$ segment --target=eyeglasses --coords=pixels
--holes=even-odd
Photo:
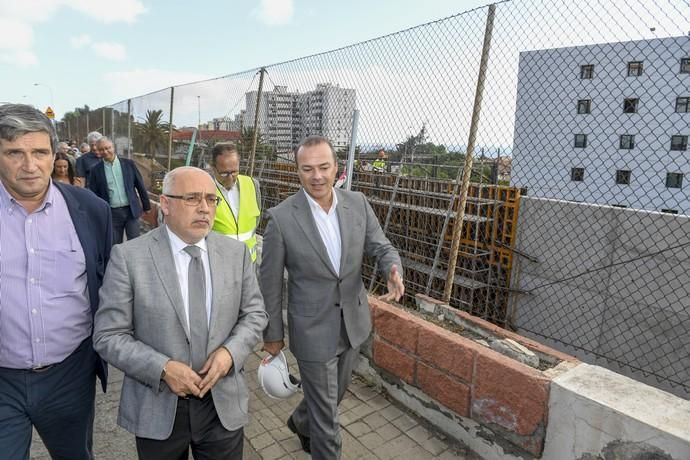
[[[218,171],[216,168],[216,171],[217,175],[223,178],[227,178],[231,176],[235,176],[239,175],[239,171],[222,171],[224,172]]]
[[[191,193],[183,195],[174,195],[164,194],[164,196],[174,199],[178,199],[182,200],[185,205],[192,206],[198,206],[204,199],[209,207],[216,207],[220,202],[221,198],[214,194],[208,194],[204,195],[198,192],[196,193]]]

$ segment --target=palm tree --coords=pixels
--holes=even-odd
[[[160,149],[166,145],[168,136],[169,123],[162,121],[162,110],[147,110],[144,122],[137,124],[137,128],[138,140],[143,151],[149,154],[153,162]]]
[[[254,132],[254,127],[244,127],[241,131],[240,139],[238,143],[238,150],[242,157],[249,161],[249,158],[252,147]],[[273,147],[269,144],[265,142],[265,138],[259,129],[257,136],[257,140],[255,158],[258,159],[273,159]]]

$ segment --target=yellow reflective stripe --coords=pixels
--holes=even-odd
[[[236,235],[230,234],[224,235],[227,236],[233,239],[241,241],[245,241],[250,239],[251,238],[255,235],[255,231],[250,231],[252,232],[248,232]]]

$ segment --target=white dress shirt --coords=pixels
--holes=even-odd
[[[337,200],[337,194],[333,188],[333,199],[332,204],[328,212],[325,212],[321,206],[305,191],[305,194],[309,203],[311,212],[314,218],[318,231],[325,246],[331,263],[336,273],[340,272],[341,248],[341,235],[339,225],[339,220],[336,212]]]
[[[187,323],[187,330],[189,330],[189,309],[188,286],[188,270],[191,257],[184,249],[188,244],[183,241],[167,227],[166,228],[168,233],[176,271],[184,306]],[[206,241],[205,238],[194,244],[201,249],[201,257],[204,268],[206,289],[206,306],[207,320],[210,328],[210,320],[212,297],[212,288],[210,268]]]
[[[239,211],[239,201],[240,199],[238,181],[236,180],[232,188],[227,189],[219,183],[218,184],[221,191],[229,205],[236,220],[237,220]]]

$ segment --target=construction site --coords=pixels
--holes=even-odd
[[[444,290],[449,280],[448,270],[459,199],[456,181],[404,175],[405,168],[393,165],[390,169],[398,172],[354,171],[351,189],[365,195],[377,216],[386,235],[400,252],[404,265],[407,303],[413,304],[415,295],[421,293],[437,299],[443,299]],[[514,254],[512,247],[516,235],[520,198],[520,189],[483,182],[486,178],[478,173],[471,176],[480,180],[471,183],[468,191],[458,253],[457,263],[452,280],[453,285],[449,301],[450,305],[505,327],[510,325],[508,306],[510,280]],[[255,175],[261,184],[263,208],[268,210],[299,189],[299,179],[293,162],[258,162]],[[364,276],[370,292],[383,292],[384,286],[380,277],[371,277],[375,261],[368,260]],[[483,170],[483,162],[477,161],[474,170]]]

